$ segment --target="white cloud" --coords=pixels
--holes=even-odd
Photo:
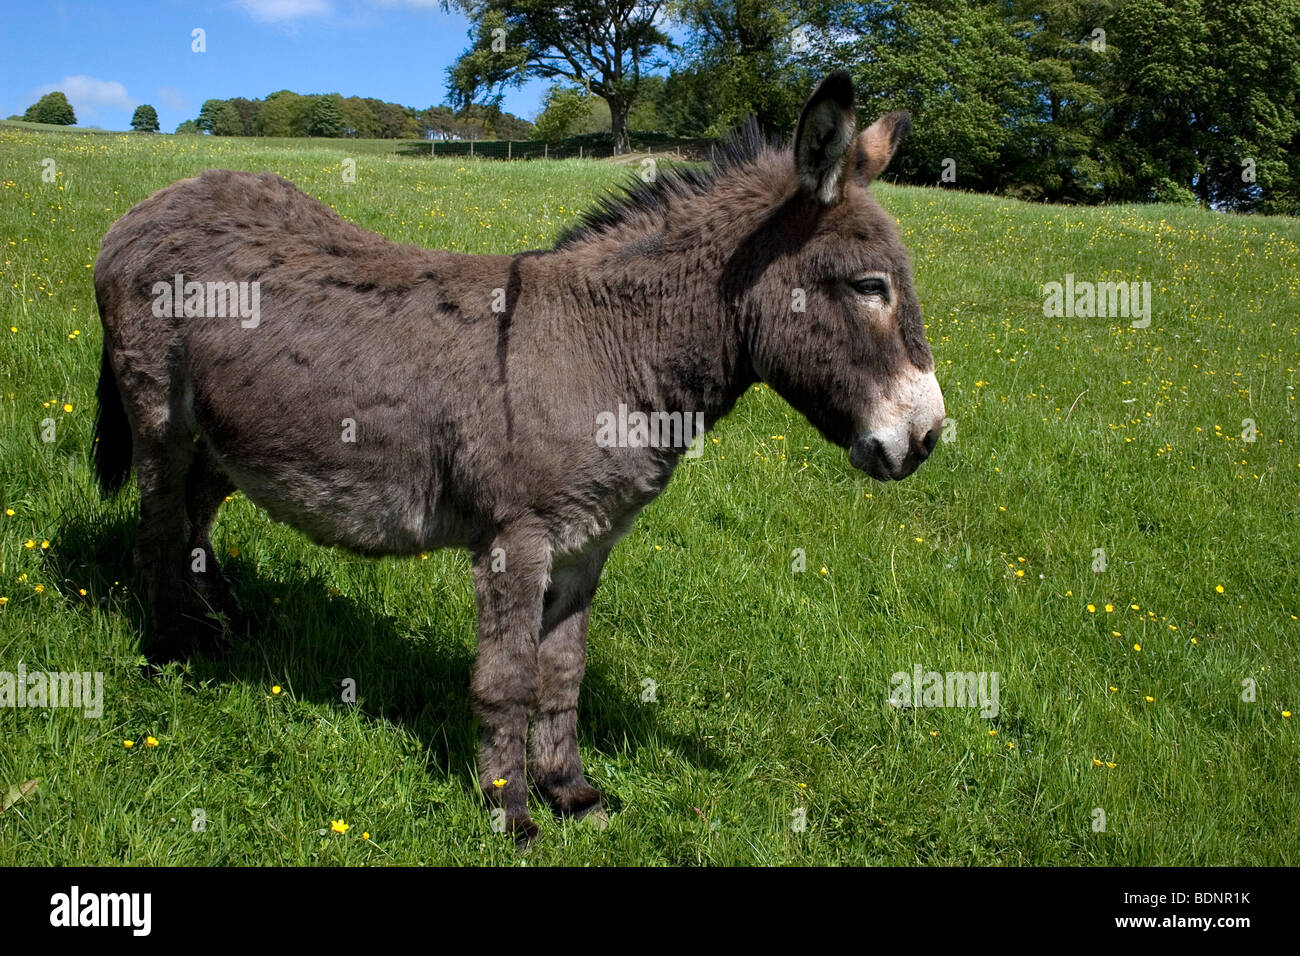
[[[299,19],[304,17],[326,15],[331,12],[330,0],[236,0],[238,6],[255,19],[264,22],[281,22]]]
[[[190,103],[181,91],[173,87],[162,86],[157,89],[157,98],[161,104],[171,109],[184,112],[190,110]]]
[[[73,75],[65,77],[57,83],[42,85],[36,92],[37,97],[56,90],[63,92],[71,104],[81,123],[82,116],[93,120],[98,119],[100,107],[131,111],[138,102],[129,95],[121,82],[104,80],[84,75]]]

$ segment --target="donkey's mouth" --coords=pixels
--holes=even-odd
[[[934,444],[929,435],[922,443],[914,443],[900,461],[891,456],[884,443],[878,438],[868,435],[857,435],[849,447],[850,464],[877,480],[884,482],[901,480],[912,474],[929,456]]]

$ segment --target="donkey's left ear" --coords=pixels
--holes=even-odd
[[[842,197],[846,159],[849,154],[856,125],[851,78],[847,71],[837,71],[824,78],[814,91],[804,108],[795,133],[794,152],[797,174],[802,187],[823,205],[832,206]]]
[[[857,138],[854,173],[864,186],[879,176],[889,164],[901,140],[911,129],[910,113],[904,111],[895,111],[884,115],[860,134]]]

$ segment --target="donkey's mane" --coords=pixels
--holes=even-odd
[[[755,118],[751,116],[726,137],[719,157],[709,167],[688,166],[662,171],[649,184],[638,178],[625,185],[621,191],[600,196],[592,207],[582,213],[577,222],[563,231],[553,246],[557,250],[570,248],[629,221],[639,214],[661,212],[675,199],[688,199],[707,194],[723,175],[753,162],[763,153],[780,145],[762,134]]]

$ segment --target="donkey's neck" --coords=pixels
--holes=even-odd
[[[629,399],[649,410],[702,412],[708,427],[728,412],[747,387],[757,381],[739,316],[727,301],[721,280],[738,249],[771,212],[771,192],[741,185],[734,176],[722,178],[697,194],[673,194],[659,207],[632,209],[624,222],[616,222],[554,252],[555,267],[563,272],[574,313],[594,316],[588,332],[616,369],[619,381],[628,383]]]

